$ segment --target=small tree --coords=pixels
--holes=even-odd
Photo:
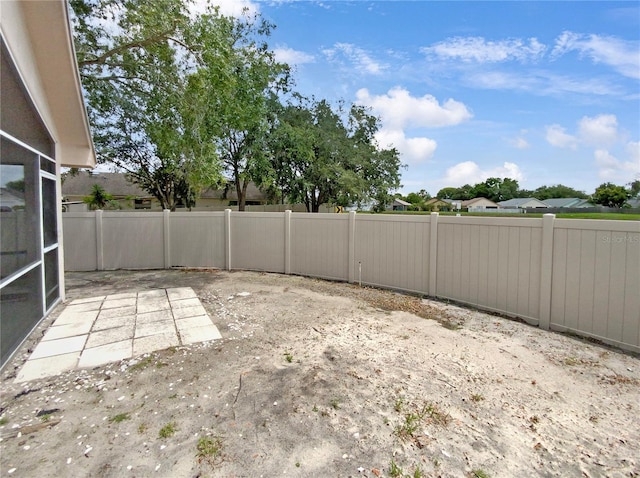
[[[627,201],[631,196],[630,192],[622,186],[618,186],[611,183],[602,183],[595,191],[594,195],[592,196],[592,200],[595,204],[599,204],[607,207],[618,208],[623,207]]]
[[[88,205],[91,210],[95,210],[109,208],[117,208],[117,205],[113,199],[113,196],[105,191],[103,187],[98,184],[94,184],[90,195],[83,198],[83,202]]]

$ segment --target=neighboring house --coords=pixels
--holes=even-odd
[[[482,197],[479,197],[468,200],[454,199],[444,199],[441,200],[449,204],[450,209],[458,211],[464,209],[470,212],[483,212],[489,210],[494,210],[499,208],[500,206],[496,203],[486,198]]]
[[[445,200],[440,199],[436,198],[431,198],[424,203],[425,207],[430,211],[434,212],[443,211],[447,211],[451,208],[451,204]]]
[[[521,209],[546,208],[549,207],[545,203],[534,198],[515,198],[506,201],[502,201],[497,204],[502,208]]]
[[[137,185],[128,180],[125,173],[95,173],[91,174],[82,172],[74,176],[68,176],[62,184],[63,203],[67,205],[74,205],[82,202],[84,198],[90,195],[95,184],[99,184],[118,204],[121,209],[157,209],[161,207],[159,201]],[[220,208],[237,205],[237,194],[234,186],[230,183],[226,189],[206,189],[196,200],[196,208]],[[247,190],[245,205],[260,205],[268,203],[266,195],[259,190],[254,183],[250,183]]]
[[[64,0],[34,1],[4,1],[0,5],[0,141],[0,185],[3,205],[0,214],[0,368],[4,365],[36,326],[64,297],[64,279],[60,181],[61,166],[88,168],[95,167],[95,154],[86,115],[68,15],[67,4]]]
[[[234,184],[229,182],[226,188],[220,189],[208,189],[202,192],[195,205],[199,208],[203,207],[234,206],[238,205],[238,201],[237,192]],[[245,200],[245,205],[263,205],[268,203],[268,199],[265,193],[259,190],[257,186],[251,181],[247,188]]]
[[[580,208],[595,207],[587,199],[573,198],[553,198],[542,200],[546,205],[551,208]]]
[[[125,174],[121,173],[94,173],[80,172],[78,175],[66,177],[62,185],[63,204],[71,203],[72,204],[82,203],[85,197],[89,196],[92,192],[94,185],[98,185],[102,187],[106,193],[110,194],[120,207],[131,209],[150,209],[154,200],[152,196],[138,186],[127,180]]]
[[[393,202],[388,205],[387,204],[386,210],[391,211],[389,210],[398,211],[407,211],[410,206],[412,206],[412,204],[403,200],[396,198]]]
[[[470,200],[462,201],[462,208],[466,208],[470,212],[484,212],[488,210],[495,210],[499,208],[498,204],[488,199],[483,197],[479,197]]]

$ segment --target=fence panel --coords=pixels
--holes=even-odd
[[[349,216],[345,214],[299,213],[291,213],[291,273],[296,274],[317,277],[334,280],[348,280],[349,259],[348,255],[349,233]]]
[[[636,350],[640,350],[640,295],[638,287],[640,283],[640,223],[630,221],[620,222],[616,221],[555,219],[554,234],[551,315],[551,326],[555,329],[579,333],[619,345],[633,346]]]
[[[64,258],[65,270],[80,271],[93,271],[98,269],[98,247],[96,221],[96,212],[74,213],[69,212],[63,214],[64,248]]]
[[[231,269],[238,269],[257,270],[284,273],[285,258],[284,234],[285,232],[284,213],[264,213],[232,212],[231,217]]]
[[[356,221],[355,234],[355,278],[365,284],[403,290],[427,295],[429,275],[430,216],[386,216],[360,215]]]
[[[521,317],[536,325],[539,318],[541,239],[542,234],[541,221],[536,219],[469,217],[440,217],[438,224],[437,284],[436,295],[477,306],[486,309]]]
[[[170,215],[170,262],[172,267],[194,267],[225,268],[225,260],[224,212],[177,212]]]
[[[109,212],[105,211],[102,218],[103,226],[103,247],[104,269],[108,270],[117,269],[156,269],[165,267],[164,258],[164,213],[149,213]]]

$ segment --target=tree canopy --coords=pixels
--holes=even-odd
[[[259,136],[265,91],[271,82],[287,68],[276,64],[261,38],[268,37],[270,26],[254,18],[238,18],[221,16],[216,8],[208,7],[203,15],[189,16],[186,0],[71,0],[77,57],[99,161],[110,163],[128,172],[133,180],[159,200],[163,208],[173,209],[180,204],[190,207],[200,189],[222,183],[225,165],[232,177],[249,178],[256,141],[246,141]]]
[[[297,96],[292,102],[279,108],[269,139],[273,191],[282,198],[287,197],[292,201],[305,203],[308,212],[317,212],[320,204],[329,203],[339,206],[358,205],[373,202],[376,209],[382,209],[391,197],[389,192],[400,187],[400,161],[398,152],[394,149],[380,149],[375,139],[375,134],[380,127],[379,120],[373,116],[362,106],[352,105],[348,111],[344,111],[341,104],[336,112],[326,100],[310,100]]]
[[[618,208],[623,207],[627,201],[631,196],[631,192],[622,186],[618,186],[609,182],[600,185],[595,191],[591,199],[595,204],[599,204],[607,207]]]

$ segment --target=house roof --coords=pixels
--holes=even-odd
[[[542,201],[550,207],[558,208],[563,207],[584,207],[584,203],[589,203],[587,199],[573,198],[553,198],[551,199],[546,199]]]
[[[88,196],[91,192],[94,185],[98,184],[108,193],[116,197],[132,197],[144,198],[151,197],[150,194],[128,180],[124,173],[104,173],[92,174],[80,172],[80,174],[65,178],[62,185],[62,196]]]
[[[515,208],[520,207],[535,207],[544,208],[548,206],[541,201],[535,198],[514,198],[509,200],[498,202],[498,205],[505,207],[511,207]]]
[[[396,204],[397,204],[405,206],[411,206],[412,204],[403,200],[397,198],[392,201]]]
[[[450,204],[445,200],[444,200],[437,198],[432,198],[425,202],[426,205],[439,204]]]
[[[498,207],[498,204],[486,198],[482,197],[477,197],[479,198],[474,198],[469,200],[463,201],[462,202],[462,206],[465,207],[472,206],[477,203],[483,201],[495,205],[495,207]]]
[[[3,1],[0,10],[0,28],[10,55],[35,107],[56,143],[57,162],[63,166],[80,167],[94,167],[96,163],[95,153],[84,103],[68,13],[66,0],[51,0],[49,1]]]

